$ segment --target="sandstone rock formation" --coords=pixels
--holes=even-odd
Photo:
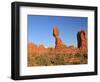
[[[82,51],[85,52],[87,51],[87,33],[85,31],[81,30],[81,31],[77,33],[78,48]]]
[[[38,45],[31,43],[29,43],[28,46],[28,53],[32,55],[36,54],[40,54],[39,55],[44,53],[44,54],[48,52],[49,49],[45,48],[44,45]]]
[[[37,52],[37,45],[33,44],[34,43],[29,43],[28,46],[28,54],[31,55],[36,52]]]
[[[81,31],[77,33],[77,47],[72,46],[74,45],[66,46],[61,39],[60,34],[58,27],[59,26],[55,26],[53,30],[53,35],[55,39],[55,47],[48,47],[48,48],[41,44],[37,45],[33,43],[28,43],[28,66],[43,66],[58,65],[63,65],[67,64],[65,65],[69,64],[67,65],[72,64],[87,64],[88,60],[87,62],[88,55],[87,57],[87,33],[85,31],[81,30]]]
[[[65,50],[67,46],[62,42],[59,31],[58,26],[54,26],[53,33],[53,35],[55,39],[55,47],[56,53],[63,53]]]
[[[53,33],[53,35],[55,39],[55,48],[45,48],[44,45],[38,45],[31,43],[28,44],[28,53],[31,54],[36,54],[34,53],[39,54],[44,54],[49,52],[50,53],[59,53],[57,54],[62,53],[70,54],[81,53],[87,53],[87,33],[85,31],[81,30],[81,31],[77,33],[77,38],[78,44],[77,42],[78,46],[76,49],[73,45],[67,46],[62,42],[59,31],[58,26],[54,26]]]
[[[63,43],[59,35],[59,31],[57,26],[55,26],[53,30],[53,35],[55,38],[55,48],[58,48],[63,46]]]

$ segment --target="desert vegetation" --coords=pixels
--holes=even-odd
[[[29,56],[28,57],[28,66],[48,66],[61,65],[66,65],[77,64],[75,65],[80,64],[87,64],[87,54],[78,54],[80,53],[74,54],[54,54],[56,53],[52,54],[51,53],[43,54],[39,55],[34,53],[35,54],[33,54]]]
[[[77,33],[77,38],[78,42],[77,47],[72,46],[74,45],[70,46],[65,45],[61,39],[61,37],[59,35],[59,30],[57,26],[55,26],[53,30],[53,35],[55,39],[55,47],[51,47],[45,48],[44,45],[37,45],[33,43],[28,43],[28,66],[47,66],[62,65],[69,65],[76,64],[74,65],[81,64],[86,64],[88,63],[87,59],[88,61],[87,52],[88,52],[87,47],[87,33],[85,31],[81,30],[81,31]]]

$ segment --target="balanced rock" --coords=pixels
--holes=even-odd
[[[59,33],[58,26],[54,26],[53,32],[53,36],[56,38],[58,38],[59,37]]]
[[[59,35],[59,33],[58,26],[55,26],[53,30],[53,35],[55,38],[55,48],[60,48],[65,46],[62,41]]]

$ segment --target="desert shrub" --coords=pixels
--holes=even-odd
[[[32,54],[32,56],[28,56],[28,66],[45,66],[58,65],[63,65],[76,64],[86,64],[87,62],[87,54],[77,54],[79,53],[75,54],[65,54],[61,53],[59,54],[51,53],[48,53],[44,54],[40,54],[42,55],[36,54]],[[79,59],[79,62],[71,61],[72,59],[73,58]],[[68,61],[63,60],[65,59],[68,59]]]
[[[48,55],[41,55],[36,57],[35,58],[36,64],[41,65],[39,66],[44,66],[51,65],[50,58]]]
[[[32,66],[36,65],[34,57],[28,57],[28,66]]]
[[[88,58],[88,55],[87,54],[83,54],[84,58]]]
[[[74,57],[78,58],[81,57],[81,54],[77,53],[78,54],[74,54]]]
[[[64,55],[63,54],[61,55],[62,54],[59,54],[55,55],[55,56],[51,61],[53,60],[53,64],[56,65],[65,65],[64,59]]]

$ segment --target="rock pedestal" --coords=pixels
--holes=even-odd
[[[64,46],[62,41],[59,35],[59,31],[57,26],[55,26],[53,30],[53,35],[55,38],[55,48],[59,48],[63,46]]]

